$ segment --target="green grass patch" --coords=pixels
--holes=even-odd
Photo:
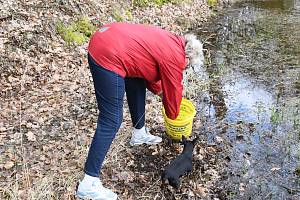
[[[112,14],[112,17],[118,22],[124,21],[124,20],[120,11],[116,9],[115,9]]]
[[[56,26],[56,29],[59,35],[61,35],[65,42],[69,45],[74,44],[74,43],[80,45],[84,44],[89,38],[92,34],[92,33],[96,31],[96,26],[91,23],[87,17],[82,17],[77,20],[68,25],[67,25],[62,22],[58,22]]]
[[[274,108],[273,109],[272,107],[271,112],[270,120],[272,124],[280,124],[278,123],[282,122],[283,114],[281,110]]]
[[[216,7],[217,3],[217,0],[207,0],[208,5],[213,8]]]
[[[162,6],[164,4],[168,3],[172,3],[177,4],[182,2],[185,0],[133,0],[132,3],[133,6],[142,7],[147,7],[153,5]]]
[[[133,19],[133,17],[131,11],[129,9],[123,10],[124,9],[119,9],[115,8],[113,11],[112,16],[117,22],[128,21],[132,21]]]
[[[134,20],[133,19],[133,18],[132,14],[130,10],[126,10],[125,13],[126,18],[130,21]]]

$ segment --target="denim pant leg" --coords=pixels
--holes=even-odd
[[[121,124],[123,115],[123,102],[125,90],[125,85],[124,78],[115,73],[105,69],[94,62],[92,58],[89,55],[89,63],[91,71],[93,78],[94,85],[98,106],[99,111],[99,115],[97,123],[97,127],[92,141],[85,166],[85,173],[91,176],[99,177],[101,168],[106,155],[113,140]]]
[[[130,112],[132,121],[134,127],[138,129],[142,128],[145,124],[145,105],[146,87],[146,83],[144,79],[140,78],[125,78],[125,86],[127,99]]]

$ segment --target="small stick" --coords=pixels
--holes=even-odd
[[[290,188],[286,186],[280,184],[278,185],[289,191],[290,192],[300,192],[300,189],[298,188]]]
[[[150,187],[151,188],[155,185],[161,180],[159,178],[158,180],[145,190],[141,196],[144,196],[148,191],[149,189],[150,191]]]

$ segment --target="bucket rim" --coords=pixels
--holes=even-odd
[[[164,106],[162,109],[163,113],[163,117],[165,120],[166,121],[169,123],[175,122],[176,123],[185,123],[190,121],[194,119],[192,118],[194,118],[196,114],[196,110],[195,107],[191,101],[185,98],[182,98],[181,104],[183,102],[189,104],[191,106],[192,110],[191,115],[186,118],[187,119],[181,120],[173,120],[167,117],[166,113],[165,115],[165,111]]]

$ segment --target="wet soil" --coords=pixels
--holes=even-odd
[[[131,171],[134,181],[122,182],[117,177],[118,182],[115,188],[126,188],[124,195],[129,196],[133,199],[187,199],[191,200],[210,199],[300,199],[300,108],[299,87],[300,77],[300,34],[299,1],[279,1],[271,1],[242,3],[222,10],[215,19],[196,31],[205,43],[206,55],[206,68],[199,76],[203,77],[205,84],[192,99],[196,102],[197,113],[193,128],[193,135],[200,136],[200,142],[195,149],[193,172],[181,178],[182,185],[180,191],[175,191],[170,187],[161,185],[160,175],[165,166],[180,153],[182,148],[180,144],[170,142],[165,138],[163,144],[150,148],[132,148],[126,152],[133,161],[129,161],[122,176],[129,178]],[[151,129],[155,134],[165,137],[166,133],[163,127]]]
[[[299,96],[300,72],[300,0],[268,0],[266,1],[255,1],[239,4],[221,11],[220,15],[206,28],[199,30],[198,34],[205,39],[208,60],[207,72],[209,87],[205,95],[210,96],[209,101],[198,101],[198,107],[204,108],[198,115],[206,126],[206,135],[209,143],[216,143],[222,150],[219,154],[221,166],[220,171],[221,177],[215,187],[219,199],[300,199],[300,178],[299,174],[300,162],[300,100]]]

